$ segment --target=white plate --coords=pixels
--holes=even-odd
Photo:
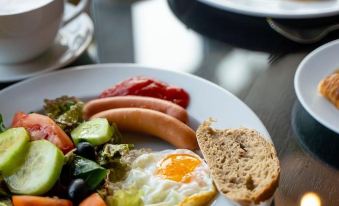
[[[7,64],[9,65],[0,64],[0,82],[9,82],[21,80],[27,78],[34,76],[63,67],[69,64],[78,58],[86,49],[89,45],[92,39],[94,29],[93,22],[87,14],[83,13],[77,18],[61,29],[60,30],[58,35],[53,46],[45,53],[41,56],[33,60],[24,63],[16,64]],[[66,4],[65,14],[66,16],[75,8],[70,4]]]
[[[9,125],[12,117],[15,112],[20,111],[28,112],[41,110],[44,98],[55,98],[64,95],[73,95],[84,99],[95,98],[105,89],[110,87],[114,84],[133,76],[142,75],[156,78],[165,82],[182,87],[190,94],[190,103],[188,109],[190,116],[190,126],[195,129],[203,121],[210,117],[216,118],[217,122],[215,126],[221,128],[244,127],[253,128],[259,131],[266,136],[267,140],[271,141],[270,137],[265,127],[255,114],[242,102],[232,94],[218,86],[203,79],[189,74],[157,69],[152,69],[140,66],[129,64],[105,64],[101,65],[95,65],[83,66],[51,73],[23,81],[7,88],[0,92],[0,113],[3,113],[7,125]],[[139,135],[139,141],[129,140],[140,146],[159,150],[173,147],[158,139],[150,138],[141,139]],[[213,206],[230,206],[234,204],[219,195]],[[267,206],[269,201],[262,204]]]
[[[339,110],[319,93],[317,87],[320,81],[324,78],[332,73],[339,68],[339,61],[338,57],[339,51],[339,39],[326,44],[322,46],[315,50],[306,57],[304,59],[299,66],[296,72],[294,80],[294,85],[297,96],[304,108],[319,122],[323,125],[339,134]]]
[[[204,3],[208,4],[221,9],[246,15],[250,15],[262,17],[285,18],[310,18],[323,17],[335,15],[339,13],[339,0],[198,0]]]

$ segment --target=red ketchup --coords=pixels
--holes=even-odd
[[[115,96],[124,96],[128,95],[145,96],[157,98],[167,100],[179,105],[183,107],[183,108],[187,108],[189,101],[189,96],[187,92],[182,88],[174,86],[169,85],[163,82],[148,77],[138,76],[137,77],[133,77],[123,81],[117,84],[112,87],[105,90],[100,94],[100,98],[110,97]]]

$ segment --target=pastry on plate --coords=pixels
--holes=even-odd
[[[325,97],[333,104],[335,105],[338,110],[339,108],[339,70],[337,70],[337,71],[323,79],[319,84],[318,87],[319,92]]]

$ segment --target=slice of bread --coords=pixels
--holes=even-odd
[[[199,146],[206,161],[210,169],[212,176],[219,191],[227,197],[243,205],[249,205],[253,203],[257,204],[262,201],[269,199],[273,195],[275,190],[278,186],[280,171],[279,161],[277,157],[276,152],[273,145],[264,139],[261,134],[254,130],[245,128],[233,129],[217,130],[210,127],[212,120],[207,120],[199,127],[196,133]]]

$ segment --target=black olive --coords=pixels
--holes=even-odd
[[[85,182],[84,180],[79,178],[72,181],[68,189],[68,194],[69,198],[71,198],[75,203],[79,203],[80,202],[88,196],[91,192],[89,188]]]
[[[94,148],[90,143],[86,142],[81,142],[77,144],[75,153],[83,157],[88,159],[96,161],[95,160],[95,150]]]

